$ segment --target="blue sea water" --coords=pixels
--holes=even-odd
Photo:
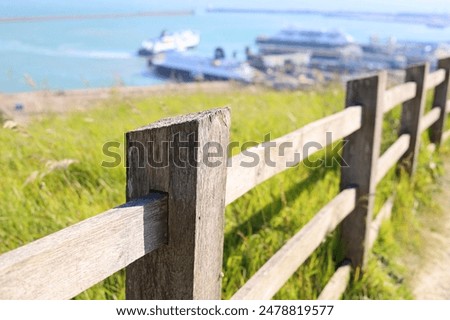
[[[163,30],[193,29],[201,33],[201,45],[195,50],[201,55],[211,55],[215,47],[221,46],[229,53],[236,50],[239,57],[244,58],[244,47],[253,45],[255,37],[262,34],[271,35],[282,27],[293,24],[308,29],[340,29],[353,35],[358,41],[365,42],[374,34],[382,38],[392,36],[402,40],[429,41],[450,41],[450,29],[432,29],[420,24],[405,24],[337,19],[318,16],[226,13],[209,13],[204,10],[209,5],[220,7],[257,7],[282,9],[289,8],[303,8],[333,10],[358,10],[396,12],[400,11],[417,12],[448,12],[448,2],[437,0],[395,1],[316,0],[294,1],[290,0],[268,1],[249,0],[245,1],[185,1],[177,0],[155,1],[133,0],[126,1],[112,0],[101,0],[70,2],[54,0],[0,0],[0,17],[122,13],[130,13],[146,11],[194,9],[195,15],[185,16],[135,17],[131,18],[0,23],[0,92],[15,92],[48,89],[54,90],[112,86],[117,84],[134,85],[151,85],[163,81],[149,74],[145,60],[135,54],[142,40],[158,35]]]

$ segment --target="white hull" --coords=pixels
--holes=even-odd
[[[141,48],[139,51],[139,55],[154,55],[170,51],[184,51],[188,49],[196,47],[200,42],[200,35],[197,33],[190,30],[180,31],[181,32],[169,33],[163,32],[160,37],[143,41]]]

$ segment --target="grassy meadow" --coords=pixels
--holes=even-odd
[[[105,142],[116,141],[121,143],[120,152],[123,156],[123,133],[164,117],[228,105],[232,108],[231,140],[236,141],[261,141],[268,132],[274,138],[294,130],[310,122],[341,110],[344,105],[344,89],[331,86],[314,91],[296,92],[279,92],[263,89],[238,89],[222,93],[190,93],[158,94],[146,99],[133,100],[116,97],[87,112],[52,115],[13,130],[0,128],[0,162],[1,176],[0,199],[0,253],[8,251],[125,202],[125,164],[115,168],[103,168],[101,162],[111,160],[101,152]],[[339,192],[339,169],[337,165],[327,168],[323,166],[311,169],[301,164],[265,182],[227,207],[225,236],[223,298],[230,298],[262,265],[322,207]],[[414,236],[420,225],[416,216],[424,206],[432,206],[430,194],[436,187],[434,183],[440,169],[439,158],[423,148],[417,174],[412,181],[402,174],[398,178],[392,170],[380,184],[377,194],[377,209],[392,192],[397,192],[392,222],[384,225],[373,250],[367,271],[360,281],[352,281],[344,299],[390,299],[413,298],[405,280],[408,271],[396,258],[405,248],[420,249],[420,239]],[[336,253],[336,231],[315,252],[299,269],[275,297],[279,299],[315,299],[333,273],[340,258]],[[124,299],[124,272],[119,272],[76,297],[82,299]],[[399,121],[399,107],[386,116],[383,135],[383,151],[395,140]],[[323,157],[325,152],[320,152],[315,157]]]

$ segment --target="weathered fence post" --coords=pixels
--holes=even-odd
[[[403,166],[409,175],[412,175],[415,171],[419,154],[420,140],[420,122],[424,112],[426,97],[426,82],[429,71],[429,63],[412,66],[407,69],[406,72],[405,82],[414,81],[417,86],[416,97],[405,102],[402,106],[401,124],[400,129],[399,136],[406,133],[410,135],[410,146],[400,160]]]
[[[146,195],[151,190],[166,192],[168,196],[168,244],[136,261],[126,268],[126,299],[221,299],[221,281],[226,175],[227,145],[229,137],[230,117],[229,109],[223,108],[162,120],[148,126],[126,133],[127,165],[127,201]]]
[[[445,127],[445,123],[447,118],[446,108],[447,102],[449,85],[450,65],[450,57],[439,60],[438,64],[438,68],[441,69],[441,68],[445,70],[445,80],[435,88],[433,102],[433,108],[439,108],[441,111],[439,119],[431,126],[429,131],[430,135],[430,141],[436,145],[440,145]]]
[[[341,190],[351,187],[357,187],[357,202],[354,211],[342,222],[341,231],[341,244],[345,258],[349,259],[355,268],[363,268],[365,264],[370,230],[369,225],[372,219],[374,203],[374,195],[376,187],[376,171],[380,150],[383,110],[383,96],[386,85],[386,73],[383,72],[376,76],[351,81],[347,83],[346,107],[362,105],[361,128],[343,140],[348,141],[343,150],[343,158],[345,162],[341,169]]]

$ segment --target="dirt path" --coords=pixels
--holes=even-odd
[[[425,218],[426,226],[423,236],[427,241],[424,246],[425,250],[421,259],[425,259],[419,271],[413,275],[412,285],[414,295],[416,299],[450,299],[450,161],[447,159],[444,166],[445,174],[442,179],[441,192],[438,194],[436,199],[442,209],[442,215],[438,217]]]

